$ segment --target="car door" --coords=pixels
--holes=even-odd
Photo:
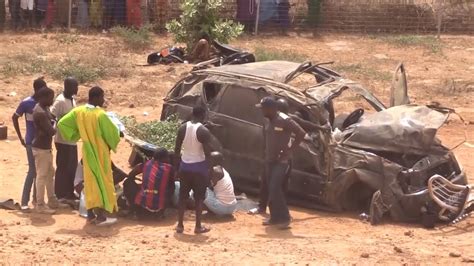
[[[261,112],[255,105],[259,103],[260,99],[267,95],[265,91],[252,88],[239,83],[228,84],[222,88],[218,104],[210,104],[210,108],[209,120],[218,125],[210,129],[221,143],[226,158],[225,167],[231,174],[237,187],[241,189],[256,191],[258,188],[259,178],[262,172],[263,152],[263,116]]]
[[[391,85],[390,102],[390,107],[401,105],[405,105],[410,103],[408,92],[407,80],[405,68],[403,63],[400,63],[397,67],[394,74]]]

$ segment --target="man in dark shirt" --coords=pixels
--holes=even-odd
[[[264,124],[263,132],[264,136],[265,171],[266,179],[268,182],[270,218],[263,223],[265,225],[279,225],[281,229],[288,229],[290,222],[290,215],[283,189],[283,183],[288,172],[290,159],[293,152],[299,145],[304,138],[305,134],[304,130],[288,116],[278,111],[278,103],[273,97],[266,97],[256,106],[261,108],[264,115],[267,119]],[[294,135],[294,140],[290,142],[292,135]]]
[[[37,174],[36,180],[37,198],[36,212],[46,214],[54,214],[56,208],[65,207],[63,204],[59,204],[54,193],[54,172],[52,148],[52,143],[53,137],[56,133],[54,116],[50,113],[49,108],[54,103],[54,90],[44,87],[38,91],[37,96],[38,103],[33,110],[33,120],[35,128],[35,136],[32,143],[32,148]],[[45,189],[48,196],[48,205],[45,204]]]

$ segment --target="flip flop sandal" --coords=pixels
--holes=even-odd
[[[204,226],[203,226],[199,228],[196,228],[194,231],[195,234],[203,234],[209,232],[211,229]]]
[[[117,218],[106,218],[106,220],[101,222],[97,222],[96,220],[96,226],[100,227],[109,226],[114,224],[117,223]]]

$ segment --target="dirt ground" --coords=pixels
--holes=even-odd
[[[293,219],[292,230],[282,231],[261,226],[262,217],[238,213],[230,220],[207,219],[213,230],[208,235],[198,236],[193,234],[192,214],[188,213],[185,235],[174,235],[175,217],[174,213],[161,222],[139,222],[123,219],[115,227],[99,229],[89,225],[75,211],[65,210],[54,216],[42,215],[0,210],[0,264],[39,263],[137,263],[198,264],[202,263],[237,264],[278,263],[299,264],[315,263],[334,264],[459,264],[463,262],[474,262],[474,220],[468,219],[454,226],[440,226],[433,230],[426,230],[417,225],[386,223],[375,227],[359,220],[357,213],[337,214],[291,207]],[[292,51],[317,62],[335,61],[336,68],[351,79],[359,81],[387,103],[389,90],[390,74],[398,62],[403,61],[407,67],[411,99],[417,103],[436,102],[456,109],[470,125],[466,126],[455,119],[441,131],[440,137],[449,148],[463,140],[466,131],[468,142],[456,148],[455,153],[467,172],[470,182],[474,181],[474,163],[470,157],[474,151],[474,107],[472,103],[474,95],[474,36],[442,36],[442,51],[418,44],[397,44],[384,37],[336,35],[332,34],[315,38],[302,36],[242,38],[232,44],[252,51],[260,47],[269,50]],[[148,53],[172,42],[169,37],[156,37],[154,48],[138,52],[130,52],[118,40],[106,35],[75,35],[71,38],[63,34],[46,34],[0,35],[0,108],[0,124],[3,120],[8,126],[8,140],[0,142],[0,198],[20,199],[24,178],[27,168],[25,152],[18,140],[11,124],[11,116],[20,100],[31,93],[32,79],[44,74],[49,85],[59,93],[62,83],[43,71],[23,70],[18,66],[12,74],[4,69],[20,60],[43,59],[42,64],[58,64],[66,58],[77,58],[92,64],[106,64],[112,70],[97,82],[107,91],[107,108],[123,115],[135,115],[141,120],[157,119],[160,115],[162,98],[171,86],[190,69],[185,65],[142,67]],[[128,170],[129,145],[123,141],[113,159],[121,168]],[[78,99],[83,102],[88,89],[94,82],[81,85]]]

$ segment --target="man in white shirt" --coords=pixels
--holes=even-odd
[[[69,201],[77,199],[74,193],[74,182],[75,172],[78,160],[77,146],[75,142],[68,142],[63,139],[59,132],[55,137],[55,145],[57,150],[56,163],[57,165],[55,177],[55,193],[58,198],[63,201]],[[67,77],[64,82],[64,91],[57,97],[55,102],[51,108],[51,112],[55,115],[58,121],[65,115],[71,111],[72,109],[76,107],[76,103],[73,97],[78,91],[78,84],[77,80],[71,77]]]
[[[223,160],[223,155],[219,152],[212,152],[210,155],[210,159],[212,166],[211,175],[212,179],[211,180],[213,189],[207,189],[206,196],[204,203],[208,210],[217,215],[220,216],[232,215],[235,210],[237,205],[237,201],[234,193],[234,189],[232,180],[229,174],[222,166]]]

